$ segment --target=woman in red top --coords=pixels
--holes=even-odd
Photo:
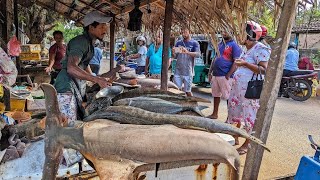
[[[311,62],[310,58],[306,57],[302,57],[299,61],[298,65],[299,69],[304,70],[314,70],[313,64]]]
[[[54,40],[57,42],[49,48],[49,66],[44,70],[48,73],[51,73],[51,80],[50,84],[54,84],[54,82],[56,78],[62,67],[61,65],[61,61],[65,55],[66,51],[66,45],[62,43],[64,39],[63,34],[61,31],[54,31],[53,34]]]

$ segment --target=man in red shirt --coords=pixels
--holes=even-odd
[[[61,61],[65,55],[66,51],[66,45],[62,43],[64,39],[63,34],[61,31],[54,31],[53,34],[54,40],[57,42],[49,48],[49,66],[44,70],[48,73],[51,73],[51,80],[50,84],[54,84],[56,78],[62,67],[61,65]]]
[[[304,70],[314,70],[313,64],[311,62],[310,58],[306,57],[302,57],[299,61],[298,66],[299,69]]]

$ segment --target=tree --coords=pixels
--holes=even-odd
[[[25,6],[19,5],[19,20],[25,24],[25,32],[30,40],[29,43],[34,44],[40,44],[45,37],[46,36],[46,32],[50,30],[55,26],[54,22],[60,19],[63,19],[63,17],[59,15],[55,12],[51,10],[47,10],[39,6],[34,3],[32,3],[27,6]]]
[[[68,42],[73,38],[78,35],[82,34],[83,30],[83,28],[79,27],[76,26],[74,22],[75,21],[70,21],[64,20],[66,21],[57,21],[55,22],[55,26],[51,31],[47,32],[48,37],[49,36],[52,36],[53,31],[59,30],[59,31],[63,32],[64,36],[65,43],[66,42]]]

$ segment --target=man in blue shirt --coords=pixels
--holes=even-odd
[[[284,77],[288,77],[297,75],[301,75],[308,74],[312,73],[312,71],[299,71],[298,65],[299,59],[299,53],[296,49],[296,45],[294,42],[290,42],[289,45],[287,52],[284,66],[283,75]]]
[[[95,75],[98,75],[100,68],[100,63],[102,59],[102,51],[103,53],[102,49],[99,48],[99,43],[96,43],[94,49],[94,55],[92,59],[91,59],[89,64],[92,71]]]
[[[223,39],[218,45],[220,56],[217,56],[215,60],[211,64],[209,72],[209,79],[211,83],[212,92],[213,100],[213,113],[208,118],[217,119],[218,117],[218,110],[221,98],[227,100],[229,97],[231,89],[231,78],[237,67],[235,63],[234,64],[235,59],[240,58],[242,51],[238,44],[234,41],[229,33],[225,31],[222,31],[222,35]]]
[[[184,85],[184,92],[185,92],[187,96],[192,96],[192,91],[191,93],[192,86],[192,82],[194,74],[195,58],[201,57],[200,56],[200,46],[198,42],[192,39],[191,38],[190,33],[188,28],[183,28],[181,32],[183,39],[177,42],[173,51],[177,58],[176,67],[174,75],[174,83],[179,87],[177,88],[181,89],[183,83]],[[179,51],[175,51],[178,50],[179,48]]]
[[[145,71],[145,75],[147,75],[149,74],[151,78],[158,79],[162,78],[161,77],[162,63],[162,53],[163,49],[162,38],[162,33],[160,32],[158,33],[157,34],[156,41],[150,45],[148,49],[146,62]],[[171,63],[171,49],[169,49],[169,67]]]

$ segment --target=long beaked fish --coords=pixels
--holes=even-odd
[[[153,170],[156,164],[161,169],[170,169],[188,166],[212,163],[226,163],[233,167],[232,179],[239,179],[240,160],[239,155],[235,148],[217,135],[206,132],[179,128],[172,125],[144,125],[122,124],[106,120],[100,120],[84,123],[77,127],[63,127],[62,122],[64,117],[61,114],[58,105],[57,94],[53,86],[48,84],[42,84],[41,87],[45,93],[46,101],[46,109],[47,115],[45,135],[45,161],[43,169],[42,179],[51,180],[55,180],[62,152],[62,148],[71,148],[79,151],[84,157],[92,162],[100,178],[104,180],[107,179],[138,179],[140,172]]]
[[[203,116],[204,116],[201,111],[200,108],[204,108],[197,105],[195,106],[183,106],[179,104],[173,103],[169,101],[163,100],[158,98],[144,97],[136,97],[134,98],[129,98],[121,99],[113,103],[113,105],[118,106],[129,106],[136,107],[149,111],[158,113],[171,114],[176,114],[180,112],[188,111],[192,111],[197,113],[198,115]]]
[[[156,113],[144,110],[139,108],[127,106],[110,106],[110,107],[102,109],[85,118],[84,121],[88,122],[97,119],[107,119],[122,123],[133,124],[150,125],[154,125],[171,124],[181,128],[199,129],[210,132],[215,133],[223,133],[231,135],[238,136],[248,139],[264,147],[268,151],[270,151],[262,141],[255,137],[249,134],[245,131],[230,124],[224,123],[220,121],[207,118],[203,117],[192,116],[186,115],[177,115]]]

